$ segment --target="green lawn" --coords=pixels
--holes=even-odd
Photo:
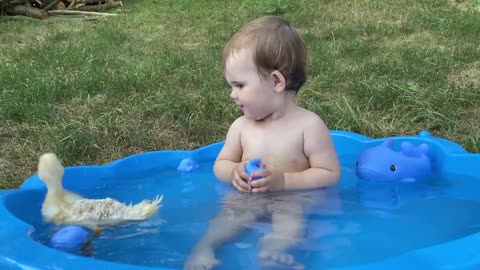
[[[299,94],[299,103],[323,116],[331,129],[351,130],[375,137],[416,134],[425,128],[435,135],[457,141],[470,151],[480,152],[480,1],[422,0],[355,0],[351,1],[311,0],[289,1],[283,0],[241,1],[125,0],[122,8],[111,11],[122,15],[96,20],[56,17],[43,21],[25,18],[0,18],[0,188],[14,188],[35,171],[40,153],[55,151],[67,166],[83,164],[102,164],[139,152],[167,149],[192,149],[224,139],[228,126],[240,113],[230,101],[220,65],[221,50],[233,32],[251,19],[273,12],[285,16],[302,31],[310,52],[309,81]]]

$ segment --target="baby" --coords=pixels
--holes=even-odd
[[[236,119],[230,127],[223,147],[214,165],[214,173],[219,180],[232,184],[236,191],[226,197],[225,205],[218,217],[212,221],[206,233],[194,248],[185,265],[185,269],[211,269],[220,263],[214,256],[215,248],[233,237],[245,227],[250,225],[262,216],[269,215],[272,221],[272,232],[261,239],[260,261],[264,264],[285,266],[296,269],[304,269],[287,250],[302,239],[304,224],[302,205],[294,193],[282,191],[311,190],[336,184],[339,180],[340,174],[339,162],[328,128],[317,114],[300,107],[296,103],[296,94],[306,80],[306,70],[307,54],[305,44],[301,36],[289,22],[281,17],[268,16],[253,20],[237,32],[225,46],[222,59],[226,80],[231,88],[230,96],[243,112],[243,116]],[[248,175],[243,167],[251,158],[261,158],[264,169]]]

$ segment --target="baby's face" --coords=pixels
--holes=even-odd
[[[273,100],[275,93],[273,89],[274,83],[271,78],[265,78],[260,75],[254,62],[251,50],[247,49],[241,49],[236,51],[227,59],[225,69],[225,75],[227,83],[230,85],[231,89],[230,97],[240,108],[246,117],[250,119],[257,120],[263,119],[271,114],[273,109]]]

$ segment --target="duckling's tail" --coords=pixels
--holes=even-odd
[[[59,191],[63,190],[62,183],[64,172],[64,168],[61,163],[58,159],[56,155],[52,153],[46,153],[41,156],[39,160],[38,169],[38,175],[40,179],[44,182],[47,187],[49,192]]]
[[[157,213],[161,205],[161,203],[163,199],[163,195],[161,196],[157,196],[152,200],[144,200],[141,202],[135,205],[131,206],[132,208],[131,213],[130,211],[131,219],[136,220],[142,220],[150,217]]]

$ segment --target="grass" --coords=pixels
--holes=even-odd
[[[377,1],[373,0],[340,1],[322,0],[207,1],[138,0],[124,2],[124,7],[115,11],[123,15],[94,21],[79,19],[53,17],[46,21],[4,17],[0,21],[0,188],[17,188],[25,178],[34,173],[39,155],[50,150],[56,152],[66,165],[103,164],[134,153],[166,149],[192,149],[224,139],[229,124],[240,114],[230,101],[220,66],[220,55],[223,46],[234,31],[253,18],[267,14],[279,14],[291,20],[303,33],[310,52],[309,80],[298,96],[299,103],[321,115],[332,129],[350,130],[374,137],[416,134],[425,128],[435,135],[456,141],[472,152],[480,152],[480,46],[480,15],[478,1],[422,0]]]

